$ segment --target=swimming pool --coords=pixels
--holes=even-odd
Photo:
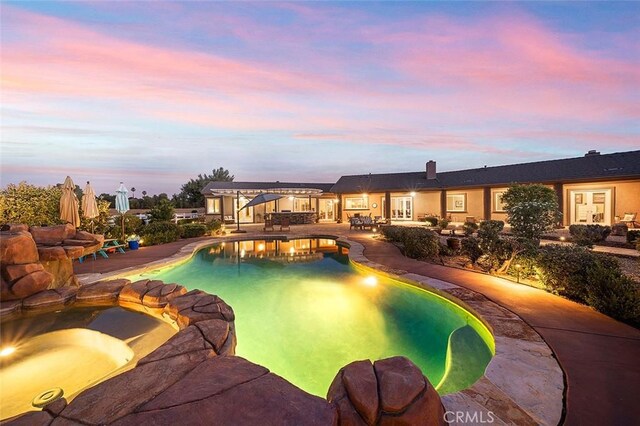
[[[331,382],[340,368],[353,361],[367,358],[373,360],[398,355],[406,356],[419,366],[442,395],[470,387],[483,373],[494,352],[493,338],[484,325],[466,310],[439,295],[360,269],[349,262],[347,250],[330,239],[296,239],[292,240],[259,240],[219,243],[200,250],[186,263],[160,270],[128,277],[133,280],[150,278],[179,283],[190,289],[200,289],[220,296],[234,309],[236,330],[238,337],[237,355],[262,365],[310,393],[324,397]]]

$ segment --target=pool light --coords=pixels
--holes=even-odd
[[[364,279],[363,283],[367,286],[371,287],[375,287],[377,284],[377,278],[374,276],[369,276]]]
[[[15,352],[16,350],[16,348],[12,346],[6,346],[0,350],[0,357],[5,357],[9,356]]]

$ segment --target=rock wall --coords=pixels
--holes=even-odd
[[[0,269],[1,285],[0,300],[13,300],[22,299],[47,289],[53,289],[78,285],[73,269],[72,260],[94,253],[101,248],[104,240],[103,236],[91,234],[83,231],[77,231],[71,224],[47,227],[29,227],[21,224],[15,225],[5,225],[0,233]]]

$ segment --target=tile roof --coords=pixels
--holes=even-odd
[[[426,171],[401,173],[358,175],[342,176],[330,190],[335,193],[396,191],[483,186],[488,185],[508,185],[514,183],[542,183],[576,181],[595,179],[640,177],[640,150],[608,154],[595,154],[574,158],[489,167],[437,173],[436,179],[426,180]]]

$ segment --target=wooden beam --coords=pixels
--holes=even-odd
[[[385,194],[385,209],[384,216],[385,214],[385,218],[389,223],[391,220],[391,195],[390,191],[386,191]]]
[[[440,197],[440,215],[442,218],[446,218],[447,214],[446,203],[447,198],[446,195],[446,190],[441,190]]]
[[[554,183],[554,190],[556,194],[558,203],[558,207],[562,214],[562,218],[559,222],[557,226],[562,227],[565,222],[566,214],[565,210],[564,195],[563,183],[559,182]]]
[[[484,220],[490,220],[491,218],[492,207],[491,192],[491,188],[489,187],[484,187],[483,189],[483,193],[484,215]]]

